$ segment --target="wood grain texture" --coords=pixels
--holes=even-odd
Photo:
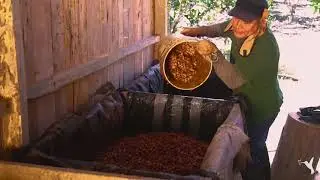
[[[79,25],[78,23],[79,29],[79,40],[80,45],[79,52],[78,52],[80,55],[79,59],[75,59],[75,67],[80,66],[86,63],[87,63],[88,59],[88,46],[87,48],[88,40],[87,21],[88,21],[87,17],[88,5],[87,7],[88,1],[89,0],[80,0],[79,3],[79,15],[78,13],[79,19]],[[74,111],[78,111],[81,106],[82,105],[87,103],[88,102],[88,98],[89,86],[87,79],[83,78],[81,78],[76,81],[74,81],[74,95],[73,93],[74,99]]]
[[[88,50],[88,63],[90,63],[94,58],[99,56],[103,56],[103,54],[101,54],[103,48],[102,45],[102,31],[101,26],[103,16],[104,18],[103,10],[101,7],[101,2],[105,0],[96,0],[94,1],[88,1],[87,6],[87,24],[88,42],[87,46]],[[89,85],[88,91],[87,93],[89,97],[93,94],[99,85],[100,80],[99,78],[100,72],[99,70],[88,75],[90,76],[83,78],[88,81],[88,87]]]
[[[117,1],[118,3],[117,9],[118,11],[118,21],[116,22],[114,22],[118,24],[118,42],[117,40],[118,44],[116,46],[119,48],[123,48],[124,46],[124,9],[124,0],[119,0]],[[116,71],[114,71],[116,77],[117,75],[118,77],[118,85],[117,87],[119,88],[123,86],[123,75],[124,77],[123,70],[123,59],[121,58],[119,62],[115,65],[116,69]]]
[[[155,33],[156,35],[160,35],[162,37],[166,36],[168,33],[168,0],[154,0],[154,14],[156,14],[155,19]]]
[[[155,2],[147,0],[97,0],[93,1],[85,0],[16,0],[16,4],[20,4],[22,8],[16,14],[20,13],[22,29],[21,36],[23,49],[20,54],[24,56],[25,61],[21,63],[25,70],[25,76],[24,101],[27,107],[24,111],[28,118],[24,118],[23,125],[32,140],[39,136],[49,125],[69,112],[77,111],[83,105],[87,104],[90,95],[103,84],[110,80],[118,89],[131,81],[149,67],[153,57],[153,45],[161,39],[154,35],[154,24],[155,20],[154,11]],[[20,68],[22,74],[23,68]]]
[[[164,37],[168,35],[168,0],[164,0],[158,1],[160,0],[154,0],[155,5],[154,6],[154,14],[156,14],[156,16],[154,16],[155,20],[154,25],[154,30],[155,34],[161,36],[159,37]],[[156,47],[154,51],[154,58],[157,59],[158,57],[157,48],[157,44]]]
[[[124,0],[123,5],[124,3],[123,10],[124,8],[123,17],[123,40],[122,45],[123,47],[127,47],[133,43],[133,7],[134,1],[132,0]],[[123,59],[123,85],[125,85],[129,83],[133,80],[134,76],[134,56],[133,56],[130,55],[124,58]]]
[[[88,63],[80,65],[69,70],[64,72],[59,73],[54,76],[50,79],[45,80],[41,81],[35,85],[28,89],[28,99],[34,99],[53,92],[70,83],[74,81],[89,75],[102,69],[113,63],[119,60],[121,61],[117,63],[121,63],[122,58],[141,50],[159,41],[159,37],[155,36],[154,37],[150,37],[144,40],[139,41],[135,44],[130,46],[126,48],[122,48],[117,51],[110,54],[110,56],[104,57],[95,58],[94,60],[90,60]],[[116,71],[115,74],[116,76]]]
[[[55,26],[52,29],[53,47],[52,45],[54,73],[58,73],[62,71],[66,70],[74,65],[73,52],[76,52],[75,47],[76,49],[75,40],[71,36],[72,34],[76,34],[78,29],[75,26],[76,23],[73,21],[77,21],[76,14],[77,16],[77,10],[75,2],[69,1],[58,0],[56,1],[51,1],[52,26]],[[56,118],[61,118],[65,114],[73,111],[73,84],[66,85],[68,86],[63,87],[55,93],[55,102]]]
[[[52,28],[51,1],[47,0],[33,0],[28,3],[26,8],[30,10],[28,14],[27,21],[26,32],[29,39],[32,39],[32,44],[28,42],[24,42],[24,46],[31,46],[30,51],[27,51],[26,58],[27,56],[28,69],[27,74],[28,78],[28,87],[42,80],[51,78],[54,73],[53,70],[53,49]],[[39,101],[30,102],[29,111],[30,111],[29,116],[29,124],[33,126],[30,132],[32,140],[39,135],[51,124],[55,121],[55,94],[51,94],[38,100]]]
[[[23,39],[23,20],[22,16],[24,15],[23,10],[23,5],[21,0],[15,0],[17,1],[13,1],[12,5],[13,19],[13,23],[15,40],[16,52],[17,65],[18,73],[18,81],[20,97],[20,105],[21,119],[22,141],[22,145],[25,145],[29,143],[29,130],[28,109],[27,92],[26,71],[26,65],[24,52]]]
[[[112,15],[113,1],[104,1],[101,3],[101,7],[104,11],[104,16],[102,26],[102,43],[104,48],[103,53],[103,54],[110,55],[110,54],[112,51],[112,46],[108,43],[111,43],[112,39]],[[109,80],[109,71],[113,71],[113,65],[110,65],[108,66],[102,70],[100,78],[102,78],[101,81],[102,84],[104,84],[108,82]]]
[[[133,26],[134,40],[135,42],[140,40],[143,39],[143,35],[142,28],[143,30],[142,17],[142,12],[143,0],[135,0],[135,1],[132,8],[133,8],[133,14],[134,20],[133,18],[134,28]],[[134,76],[135,78],[139,76],[139,75],[143,73],[143,59],[142,52],[137,52],[135,56],[134,65]]]

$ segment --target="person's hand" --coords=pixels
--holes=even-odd
[[[208,40],[204,39],[198,42],[196,47],[198,52],[201,54],[205,55],[209,55],[210,54],[215,53],[219,50],[215,44]]]
[[[181,32],[181,34],[186,35],[184,36],[189,36],[194,37],[199,36],[201,35],[201,31],[200,28],[194,28],[188,27],[184,27]]]

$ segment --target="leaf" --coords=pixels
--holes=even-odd
[[[184,19],[180,17],[185,17],[190,23],[191,27],[192,26],[198,25],[200,21],[207,19],[209,20],[213,18],[208,14],[215,14],[211,12],[214,10],[218,10],[218,12],[222,13],[222,12],[230,10],[235,4],[235,0],[214,0],[216,1],[208,0],[169,0],[170,10],[170,11],[174,11],[174,13],[170,13],[170,22],[171,32],[173,32],[174,33],[177,28],[177,23],[180,24],[178,23]],[[182,16],[178,15],[182,13]]]

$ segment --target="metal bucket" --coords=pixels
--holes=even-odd
[[[213,43],[207,40],[201,40],[181,38],[170,36],[161,40],[158,48],[160,65],[160,69],[162,76],[164,76],[165,80],[169,83],[174,87],[181,90],[193,90],[197,88],[203,84],[207,80],[211,74],[213,69],[213,59],[216,58],[216,53],[218,49],[216,47]],[[200,68],[199,66],[196,70],[196,75],[197,81],[192,81],[187,83],[183,83],[179,82],[172,77],[170,77],[170,70],[167,68],[166,63],[168,59],[169,54],[175,50],[175,48],[183,43],[187,43],[195,45],[196,50],[202,57],[200,60],[202,64],[205,64]]]

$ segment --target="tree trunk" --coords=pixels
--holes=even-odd
[[[299,120],[299,116],[295,113],[289,113],[287,120],[282,132],[277,151],[275,155],[274,160],[272,166],[272,180],[282,180],[286,179],[295,180],[295,179],[299,180],[320,179],[320,177],[316,177],[317,173],[311,174],[313,171],[309,169],[313,169],[315,172],[318,169],[320,170],[320,164],[319,160],[320,156],[320,145],[318,137],[320,137],[320,125],[316,125],[307,123],[303,121]],[[312,157],[313,159],[312,166],[307,167],[305,163],[311,162]],[[318,167],[317,169],[317,163],[319,163]]]

